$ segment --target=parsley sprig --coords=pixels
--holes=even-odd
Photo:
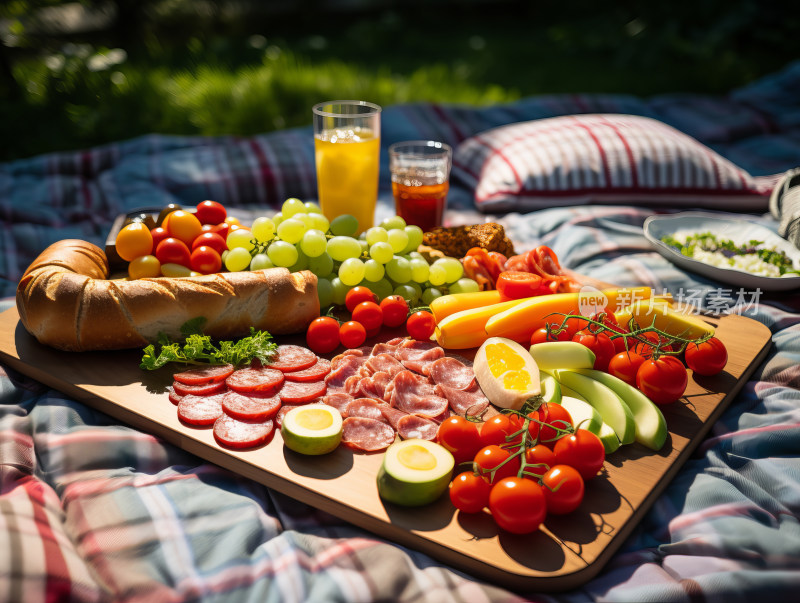
[[[160,334],[157,342],[144,348],[140,368],[147,370],[156,370],[170,363],[178,363],[190,365],[230,364],[240,366],[257,359],[266,364],[271,360],[277,348],[268,332],[250,328],[250,335],[235,341],[226,340],[214,342],[210,336],[202,334],[201,327],[205,319],[199,318],[188,322],[180,328],[185,339],[181,342],[173,341],[165,334]]]

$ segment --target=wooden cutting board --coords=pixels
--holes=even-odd
[[[171,371],[146,372],[139,369],[140,351],[67,353],[45,347],[32,338],[21,325],[15,308],[0,314],[0,360],[7,365],[133,427],[152,434],[194,454],[393,541],[425,553],[445,563],[506,588],[523,591],[553,591],[575,588],[595,576],[618,548],[700,442],[769,350],[771,334],[767,326],[737,314],[710,321],[730,353],[726,370],[718,376],[691,378],[684,399],[663,410],[671,433],[664,448],[656,454],[638,444],[624,446],[606,459],[604,475],[588,482],[584,503],[569,516],[549,517],[539,532],[521,537],[498,531],[488,512],[469,516],[455,511],[446,495],[428,507],[410,509],[383,503],[377,494],[376,477],[383,454],[357,454],[343,447],[323,457],[305,457],[284,448],[279,432],[267,446],[249,451],[229,451],[217,445],[210,430],[191,428],[179,423],[175,408],[167,398],[166,387],[172,382]]]

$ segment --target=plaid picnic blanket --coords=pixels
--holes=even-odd
[[[127,427],[63,394],[0,365],[0,601],[569,601],[707,601],[794,600],[800,584],[800,294],[764,294],[746,307],[730,307],[765,324],[773,333],[773,350],[604,570],[581,588],[565,593],[512,593],[501,584],[479,580],[204,461],[149,434]],[[81,152],[56,154],[0,165],[0,297],[0,310],[10,307],[16,282],[28,263],[50,242],[72,236],[102,243],[114,217],[123,211],[177,201],[188,205],[209,198],[256,214],[290,196],[314,199],[313,150],[309,128],[243,139],[150,136]],[[383,148],[395,140],[432,138],[455,144],[486,128],[540,117],[595,112],[643,115],[660,119],[693,136],[754,175],[774,174],[796,166],[800,153],[800,69],[800,63],[724,97],[669,95],[649,99],[602,95],[535,97],[505,106],[475,108],[421,104],[387,107],[383,120]],[[706,307],[731,287],[683,271],[654,252],[642,233],[642,223],[655,210],[631,206],[580,206],[488,217],[475,212],[469,190],[453,190],[447,217],[452,224],[497,219],[521,251],[543,243],[553,248],[564,266],[619,285],[645,285],[674,294],[698,290]],[[392,213],[387,180],[383,180],[379,213]],[[747,216],[773,229],[778,225],[768,216]]]

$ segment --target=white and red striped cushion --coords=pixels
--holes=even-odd
[[[766,211],[770,194],[779,176],[754,177],[691,137],[657,120],[640,116],[609,114],[585,114],[522,122],[489,130],[468,139],[457,148],[453,160],[453,177],[473,189],[477,207],[482,211],[528,211],[551,207],[591,203],[624,204],[656,204],[669,207],[700,207],[731,210]]]

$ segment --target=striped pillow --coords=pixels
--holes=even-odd
[[[509,211],[529,211],[551,207],[581,204],[636,204],[755,211],[766,211],[770,194],[779,176],[753,177],[693,138],[659,121],[645,117],[611,114],[590,114],[558,117],[513,124],[486,131],[464,141],[456,150],[453,160],[453,178],[473,189],[477,209],[486,212]]]

